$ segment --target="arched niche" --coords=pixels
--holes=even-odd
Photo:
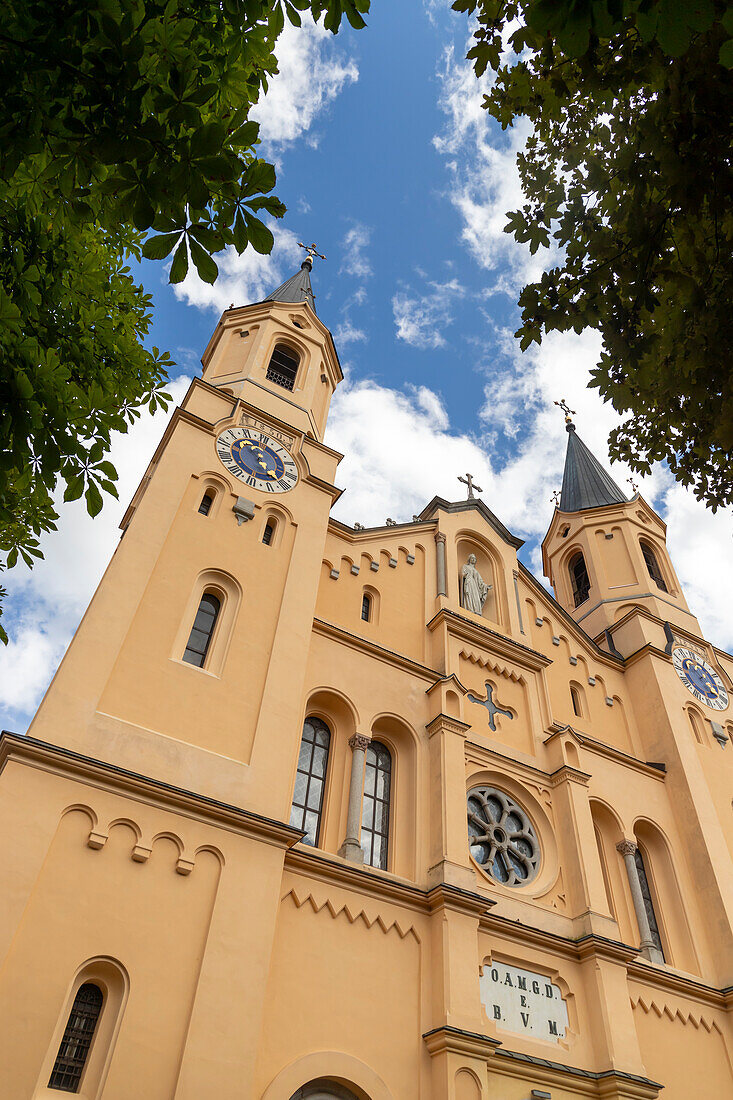
[[[638,819],[634,826],[635,838],[641,852],[652,895],[652,901],[662,941],[666,963],[676,968],[699,975],[700,967],[686,915],[686,906],[672,858],[668,842],[658,827],[646,819]]]
[[[417,843],[417,830],[419,818],[417,770],[418,766],[418,739],[413,729],[399,717],[387,713],[373,718],[370,734],[373,739],[382,743],[389,750],[392,760],[389,849],[388,869],[393,873],[406,878],[414,878],[416,873]]]
[[[471,554],[476,557],[475,566],[490,589],[483,607],[482,617],[503,628],[507,622],[507,607],[502,565],[501,560],[489,543],[481,539],[471,532],[458,535],[456,542],[457,566],[457,582],[458,602],[463,608],[462,595],[462,571]]]
[[[307,717],[316,717],[325,723],[330,733],[328,763],[321,807],[321,819],[319,847],[329,852],[337,852],[345,834],[351,763],[351,751],[348,741],[357,732],[363,732],[356,707],[345,694],[332,687],[323,686],[312,690],[309,694],[304,711],[297,742],[293,749],[292,762],[291,791],[293,789],[303,723]]]
[[[625,866],[615,846],[625,837],[621,823],[616,815],[605,803],[591,799],[590,804],[591,813],[610,914],[616,920],[619,930],[619,938],[622,942],[632,944],[638,942],[636,925]]]
[[[72,977],[64,1002],[60,1005],[56,1025],[44,1058],[32,1100],[70,1093],[47,1088],[74,1002],[82,986],[95,985],[102,995],[102,1004],[83,1071],[82,1086],[84,1100],[98,1100],[102,1095],[114,1050],[130,988],[128,971],[120,961],[109,956],[95,956],[83,962]]]
[[[175,638],[171,657],[181,662],[202,596],[210,594],[216,597],[220,605],[207,651],[205,667],[198,670],[217,676],[221,674],[230,644],[242,596],[242,588],[234,576],[224,570],[208,569],[200,572],[194,582]]]
[[[379,1074],[358,1058],[340,1051],[323,1050],[299,1058],[281,1070],[262,1094],[262,1100],[291,1100],[298,1089],[323,1079],[349,1089],[358,1100],[396,1100]]]

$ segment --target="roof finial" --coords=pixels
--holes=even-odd
[[[631,487],[633,493],[636,494],[638,493],[638,485],[632,477],[628,477],[627,480]]]
[[[465,478],[459,475],[458,480],[467,486],[467,499],[469,500],[474,499],[474,488],[479,493],[483,492],[482,488],[476,485],[471,474],[467,473]]]
[[[556,489],[551,494],[550,501],[554,503],[556,507],[559,507],[560,497],[560,490]]]
[[[554,401],[554,404],[559,407],[565,414],[566,431],[574,431],[575,427],[571,417],[575,415],[575,410],[571,410],[564,398],[559,401]]]
[[[315,243],[308,245],[298,242],[298,246],[306,250],[306,256],[303,262],[303,265],[308,265],[312,270],[312,261],[314,256],[326,260],[325,256],[317,251]]]

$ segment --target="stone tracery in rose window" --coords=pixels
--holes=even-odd
[[[517,803],[504,792],[494,788],[481,786],[468,791],[467,805],[469,841],[471,856],[491,878],[507,886],[522,886],[536,876],[540,860],[540,846],[533,827],[527,815]]]

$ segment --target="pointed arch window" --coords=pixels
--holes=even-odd
[[[371,866],[387,870],[388,860],[392,760],[390,752],[382,743],[372,740],[366,752],[364,787],[362,810],[361,846],[364,852],[364,862]]]
[[[647,569],[650,576],[660,590],[668,593],[668,589],[659,565],[658,559],[652,546],[648,542],[641,540],[641,547]]]
[[[662,962],[665,961],[663,948],[651,892],[649,881],[647,876],[643,857],[640,849],[637,844],[634,856],[643,901],[649,925],[651,938],[655,946],[660,953]]]
[[[317,847],[319,838],[325,781],[327,771],[330,742],[330,731],[323,721],[315,717],[310,717],[305,720],[301,742],[290,819],[290,825],[304,831],[303,843]]]
[[[79,989],[75,997],[70,1014],[48,1084],[48,1088],[73,1093],[78,1092],[81,1079],[104,999],[101,989],[95,983],[85,983]]]
[[[570,560],[568,566],[572,589],[575,607],[579,606],[589,598],[590,581],[583,553],[579,551]]]
[[[221,606],[221,601],[213,593],[207,592],[201,598],[197,612],[183,656],[183,660],[199,667],[203,668]]]
[[[266,373],[266,378],[289,391],[293,391],[300,360],[296,352],[286,345],[278,344],[274,349]]]

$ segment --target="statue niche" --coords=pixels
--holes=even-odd
[[[487,554],[477,550],[473,545],[464,543],[458,547],[458,558],[460,570],[459,581],[460,606],[466,610],[498,623],[494,584],[494,572],[492,563]]]

